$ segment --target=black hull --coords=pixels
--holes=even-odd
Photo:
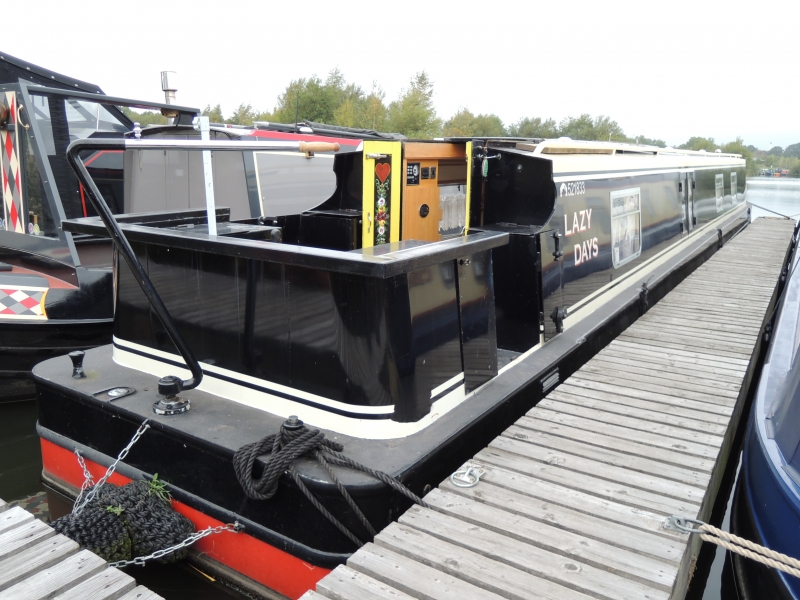
[[[50,358],[67,354],[74,350],[85,350],[110,343],[113,319],[87,319],[83,320],[14,321],[0,321],[0,401],[29,397],[35,393],[35,386],[31,376],[31,371],[36,364]]]

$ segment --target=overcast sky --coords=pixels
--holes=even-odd
[[[463,107],[475,113],[495,113],[507,124],[526,116],[559,119],[584,113],[607,115],[618,122],[629,136],[646,135],[676,146],[694,135],[729,141],[738,136],[761,149],[800,142],[800,71],[799,67],[800,5],[796,2],[639,1],[635,2],[551,0],[547,2],[483,1],[338,1],[264,2],[232,0],[221,2],[141,1],[134,3],[87,0],[76,2],[40,0],[19,6],[12,20],[5,19],[0,50],[33,63],[98,85],[108,94],[161,102],[160,70],[178,71],[178,103],[198,107],[220,103],[226,115],[242,102],[270,111],[291,79],[326,74],[337,66],[349,80],[369,90],[375,80],[385,89],[387,102],[395,98],[416,72],[425,69],[434,83],[434,104],[444,120]]]

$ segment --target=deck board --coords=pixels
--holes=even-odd
[[[663,528],[664,517],[673,514],[708,520],[741,415],[765,318],[776,296],[775,292],[795,222],[779,219],[758,219],[733,239],[537,405],[466,463],[484,469],[479,485],[460,489],[447,480],[425,497],[431,508],[413,507],[343,565],[322,580],[306,600],[349,600],[357,598],[544,598],[609,599],[640,598],[681,600],[685,595],[701,541]]]
[[[49,598],[60,600],[76,600],[80,599],[107,600],[123,598],[127,600],[164,600],[160,596],[141,586],[137,587],[134,579],[123,571],[109,567],[106,561],[87,550],[81,550],[78,544],[62,535],[20,507],[10,507],[0,498],[0,596],[5,600],[35,600]]]

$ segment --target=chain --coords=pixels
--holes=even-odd
[[[204,530],[193,533],[181,542],[170,547],[156,551],[149,555],[125,561],[118,561],[113,563],[109,563],[109,566],[118,568],[133,565],[144,566],[146,561],[161,558],[174,552],[192,545],[195,542],[210,535],[227,532],[237,533],[245,528],[237,521],[233,524],[228,524],[223,526],[209,527]]]
[[[145,419],[128,444],[120,453],[117,458],[107,470],[105,474],[100,480],[88,493],[79,505],[76,499],[72,514],[77,516],[82,510],[93,498],[114,472],[119,462],[126,457],[128,453],[133,446],[149,427],[148,423],[148,419]],[[84,476],[91,477],[78,453],[78,458],[84,469]]]
[[[84,460],[78,449],[76,447],[74,451],[79,464],[82,469],[84,477],[84,480],[78,495],[74,503],[73,510],[74,513],[74,507],[80,504],[83,495],[93,482],[93,477],[87,468]]]

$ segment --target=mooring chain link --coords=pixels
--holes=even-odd
[[[691,519],[687,519],[677,516],[671,516],[664,523],[665,528],[691,534],[694,533],[699,534],[702,540],[716,544],[730,551],[765,565],[779,570],[800,578],[800,560],[794,558],[719,529],[702,521]]]
[[[89,502],[94,498],[97,493],[115,471],[119,462],[125,458],[130,450],[147,429],[149,429],[148,419],[145,419],[128,444],[120,453],[114,462],[108,468],[104,476],[92,488],[79,505],[77,499],[71,514],[78,515]],[[82,458],[76,448],[76,454],[78,455],[78,459],[84,470],[84,476],[92,477],[86,468]]]
[[[179,543],[167,548],[158,550],[146,556],[135,558],[131,560],[112,562],[108,566],[119,568],[132,565],[144,566],[146,561],[158,559],[177,551],[190,546],[195,542],[207,536],[224,532],[228,532],[237,533],[245,528],[238,522],[238,521],[233,524],[227,524],[223,526],[209,527],[201,531],[195,532],[190,535]]]
[[[92,475],[89,471],[82,456],[77,448],[75,448],[74,452],[77,458],[79,465],[83,472],[84,480],[73,506],[73,513],[74,511],[74,506],[79,505],[84,494],[89,487],[93,484],[94,480]]]

